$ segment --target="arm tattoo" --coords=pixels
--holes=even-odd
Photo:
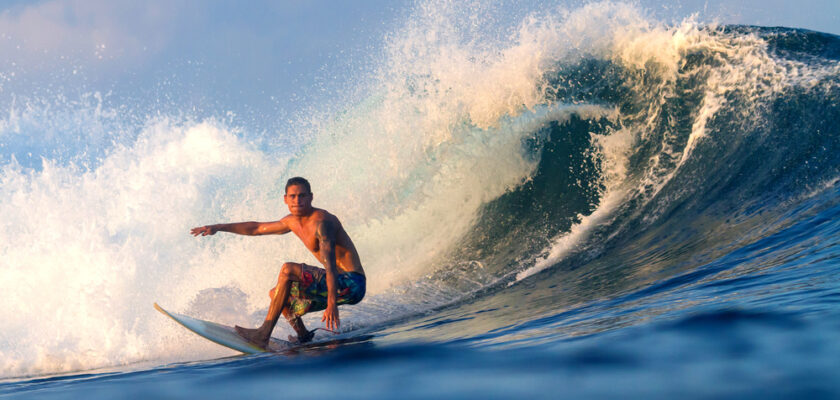
[[[315,233],[317,239],[318,239],[320,247],[323,249],[325,244],[331,250],[335,241],[335,227],[332,221],[324,220],[318,226]]]

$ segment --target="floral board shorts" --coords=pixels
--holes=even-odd
[[[302,268],[302,278],[300,282],[292,282],[289,295],[289,310],[298,317],[307,313],[326,309],[328,292],[326,280],[326,270],[314,267]],[[355,304],[363,299],[366,289],[366,279],[364,275],[354,272],[341,273],[336,276],[337,290],[337,305],[348,304]]]

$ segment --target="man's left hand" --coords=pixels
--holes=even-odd
[[[322,322],[326,321],[326,325],[327,329],[334,330],[338,330],[340,323],[339,318],[339,314],[338,310],[337,305],[333,304],[327,306],[325,310],[323,315]]]

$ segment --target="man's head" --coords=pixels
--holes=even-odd
[[[295,177],[288,179],[285,188],[286,193],[288,193],[289,187],[295,185],[302,186],[307,193],[311,193],[311,187],[309,182],[305,178],[301,177]]]
[[[288,207],[291,214],[298,216],[309,215],[312,211],[312,196],[310,184],[307,180],[301,177],[293,177],[287,181],[285,189],[284,201]]]

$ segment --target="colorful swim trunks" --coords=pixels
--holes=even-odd
[[[301,282],[292,282],[290,287],[289,308],[293,314],[301,316],[307,313],[326,309],[328,292],[326,280],[326,270],[311,267],[303,269]],[[366,279],[364,275],[354,272],[341,273],[336,276],[337,290],[337,305],[358,303],[364,297],[366,289]]]

